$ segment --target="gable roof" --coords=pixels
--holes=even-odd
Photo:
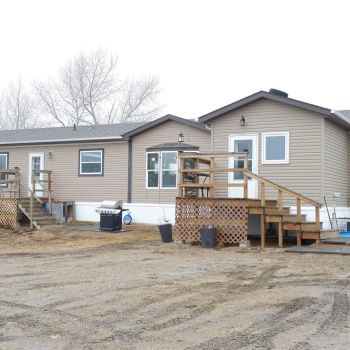
[[[192,127],[208,132],[210,132],[210,127],[209,129],[206,125],[193,120],[188,119],[184,119],[170,114],[168,114],[151,122],[150,122],[128,132],[123,135],[124,140],[125,139],[129,139],[129,138],[146,131],[150,129],[165,123],[169,121],[173,121]]]
[[[198,119],[200,123],[210,123],[215,119],[229,113],[239,109],[263,99],[267,99],[283,103],[300,108],[315,112],[321,114],[327,118],[332,119],[334,122],[347,129],[350,130],[350,112],[347,117],[340,112],[330,109],[325,108],[286,97],[273,93],[264,91],[260,91],[228,105],[202,116]]]

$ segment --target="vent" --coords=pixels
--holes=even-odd
[[[282,97],[286,97],[286,98],[288,97],[288,93],[287,93],[283,91],[271,88],[269,91],[269,93],[277,95]]]

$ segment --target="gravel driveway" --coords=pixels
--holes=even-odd
[[[237,247],[206,249],[194,245],[162,244],[154,227],[138,228],[131,224],[130,231],[116,234],[97,232],[54,230],[14,233],[0,231],[0,349],[143,349],[228,349],[350,349],[350,321],[349,312],[350,258],[346,256],[287,253],[282,249],[272,247],[261,250],[241,249]]]

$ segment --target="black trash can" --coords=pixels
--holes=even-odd
[[[168,243],[172,242],[172,224],[170,223],[168,224],[162,224],[158,226],[161,236],[163,244],[164,243]]]
[[[215,244],[216,227],[204,227],[200,229],[200,234],[201,244],[202,248],[214,248]]]

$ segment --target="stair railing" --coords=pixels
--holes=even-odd
[[[283,213],[283,195],[284,193],[296,199],[297,217],[297,221],[301,222],[301,201],[314,207],[315,209],[315,214],[316,230],[321,230],[320,215],[320,209],[322,206],[322,204],[315,201],[298,193],[288,189],[262,177],[247,170],[244,170],[244,177],[250,177],[256,180],[260,183],[261,189],[261,206],[264,207],[265,205],[265,185],[272,187],[278,191],[278,209],[281,214]],[[282,226],[283,225],[279,224],[279,245],[282,246]],[[262,227],[261,233],[262,245],[264,247],[265,239],[265,229],[266,228]],[[265,224],[262,219],[261,224],[263,225]]]
[[[33,193],[35,196],[35,198],[39,198],[35,195],[35,192],[40,192],[47,193],[47,195],[49,207],[50,214],[52,214],[52,201],[56,201],[52,193],[51,185],[52,183],[51,174],[52,176],[52,171],[50,170],[32,170],[32,183]],[[44,174],[43,179],[38,178],[38,174]],[[47,182],[47,187],[43,184]],[[36,184],[38,184],[39,188],[36,188]],[[45,174],[47,175],[47,179],[45,179]],[[43,204],[41,200],[40,199],[40,203]]]

